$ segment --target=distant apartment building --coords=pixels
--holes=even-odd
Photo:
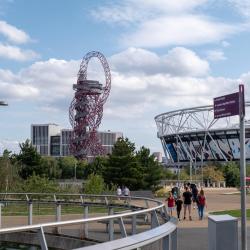
[[[72,129],[61,129],[59,125],[51,123],[52,124],[31,124],[31,139],[32,145],[36,148],[37,152],[44,156],[52,156],[56,157],[71,156],[69,148],[70,144],[70,139],[73,133]],[[122,132],[103,131],[98,132],[98,136],[104,149],[106,154],[112,153],[112,149],[117,139],[123,136]]]
[[[31,142],[32,144],[36,149],[39,154],[44,155],[50,156],[48,155],[53,155],[55,150],[54,147],[54,141],[53,137],[60,135],[60,129],[59,125],[51,123],[52,124],[39,124],[31,125]]]

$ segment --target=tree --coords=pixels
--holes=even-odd
[[[48,177],[50,179],[57,179],[61,177],[61,172],[62,172],[60,168],[59,167],[58,161],[53,157],[47,156],[43,156],[41,159],[41,168],[43,168],[44,172],[44,177]]]
[[[105,191],[106,187],[104,181],[104,179],[99,175],[90,174],[85,184],[84,185],[84,193],[89,194],[101,194]]]
[[[20,179],[18,175],[17,166],[13,160],[12,162],[12,158],[11,151],[5,150],[4,149],[3,155],[4,156],[0,157],[0,191],[5,192],[11,191],[15,191],[17,190],[20,183]]]
[[[102,175],[104,170],[107,159],[104,157],[98,156],[91,162],[87,164],[85,163],[84,167],[82,169],[83,173],[83,177],[87,179],[90,174],[98,175]]]
[[[181,172],[179,173],[177,172],[175,176],[176,176],[175,179],[181,178],[179,179],[182,180],[189,181],[190,180],[190,176],[185,169],[179,169],[181,170],[177,170]]]
[[[162,168],[157,161],[156,162],[153,155],[150,155],[150,151],[147,147],[146,149],[144,146],[136,153],[136,158],[139,164],[141,165],[143,173],[143,188],[147,188],[151,189],[152,188],[154,189],[158,185],[160,181],[163,176],[163,173]]]
[[[23,190],[24,192],[41,193],[55,193],[59,192],[60,189],[58,184],[53,181],[49,180],[48,178],[42,177],[36,175],[32,175],[24,182],[23,186]]]
[[[72,156],[68,156],[66,157],[62,157],[58,159],[58,165],[61,170],[61,178],[65,179],[72,178],[73,178],[75,174],[75,170],[78,170],[74,168],[78,167],[77,166],[77,160]]]
[[[229,186],[234,187],[238,187],[240,184],[240,170],[238,165],[234,162],[230,162],[224,167],[223,171],[226,182],[226,185]]]
[[[76,178],[79,179],[86,179],[89,174],[86,174],[86,171],[88,167],[88,164],[86,160],[81,160],[77,162],[76,169]]]
[[[175,174],[170,170],[166,168],[163,168],[162,172],[163,170],[162,176],[163,174],[163,179],[169,180],[173,180],[175,178]]]
[[[205,181],[208,181],[209,180],[213,182],[222,181],[224,181],[224,176],[222,171],[218,169],[214,166],[206,166],[205,168],[204,166],[203,173],[203,177]]]
[[[26,179],[34,173],[34,174],[38,175],[42,175],[46,172],[41,166],[41,155],[37,153],[36,149],[32,146],[29,140],[27,139],[24,143],[20,143],[19,145],[20,147],[20,153],[16,157],[17,160],[20,165],[20,170],[19,172],[21,177],[25,179]]]
[[[135,156],[135,145],[128,140],[129,139],[119,138],[115,144],[111,155],[109,155],[103,174],[104,179],[107,184],[112,183],[118,185],[123,185],[127,186],[131,189],[138,189],[143,187],[143,171],[141,166],[138,162]]]

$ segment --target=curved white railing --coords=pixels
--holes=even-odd
[[[37,193],[0,193],[0,203],[23,202],[27,202],[29,208],[28,221],[29,225],[5,228],[0,229],[0,234],[23,232],[34,230],[38,232],[40,243],[42,250],[48,249],[46,240],[44,230],[48,228],[59,228],[65,226],[80,225],[84,225],[85,238],[88,233],[88,224],[94,222],[106,222],[108,227],[109,242],[102,243],[92,246],[85,247],[80,249],[96,250],[99,249],[133,249],[150,244],[161,239],[162,239],[162,249],[177,249],[176,242],[176,226],[174,222],[168,221],[169,217],[164,204],[160,201],[153,199],[141,197],[124,196],[120,197],[113,195],[98,195],[76,194],[59,194]],[[37,202],[40,203],[49,203],[54,202],[56,206],[56,217],[59,221],[61,217],[61,206],[64,204],[79,204],[85,207],[84,214],[85,218],[81,219],[51,222],[32,225],[32,205]],[[151,229],[141,233],[136,234],[136,218],[140,215],[150,215]],[[109,208],[109,215],[88,218],[88,207],[93,205],[105,206]],[[131,217],[132,232],[132,236],[128,236],[124,221],[126,217]],[[114,221],[118,221],[120,231],[122,239],[114,240]],[[113,209],[115,206],[134,209],[136,211],[124,212],[117,214],[113,214]],[[137,204],[139,201],[144,203],[146,207]],[[74,201],[67,199],[71,197],[75,199]],[[53,200],[48,200],[48,197],[53,197]],[[100,201],[99,203],[95,201]]]

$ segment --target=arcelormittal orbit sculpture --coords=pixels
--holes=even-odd
[[[109,66],[106,59],[102,53],[93,51],[86,54],[83,59],[81,63],[80,68],[78,75],[77,83],[72,85],[74,90],[75,90],[75,94],[70,106],[69,110],[69,114],[70,122],[72,126],[73,130],[73,138],[71,138],[71,142],[70,149],[71,153],[78,159],[85,159],[89,156],[95,156],[100,155],[104,153],[104,151],[97,135],[97,130],[101,122],[103,114],[103,106],[106,101],[110,91],[111,87],[111,75],[110,71]],[[87,71],[89,60],[94,57],[98,58],[102,65],[104,70],[105,78],[105,84],[101,84],[99,81],[87,79]]]

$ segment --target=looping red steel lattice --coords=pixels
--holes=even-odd
[[[77,84],[73,84],[73,88],[76,92],[69,108],[69,118],[71,125],[73,129],[73,137],[71,138],[70,151],[76,158],[81,159],[85,159],[89,156],[95,156],[104,154],[104,150],[99,139],[97,135],[97,130],[101,122],[103,114],[103,106],[107,99],[111,88],[111,75],[110,71],[109,66],[106,59],[102,53],[94,51],[88,53],[83,57],[78,74]],[[94,57],[98,58],[101,63],[104,70],[105,78],[105,85],[100,84],[98,81],[90,80],[87,79],[87,71],[89,60]]]

